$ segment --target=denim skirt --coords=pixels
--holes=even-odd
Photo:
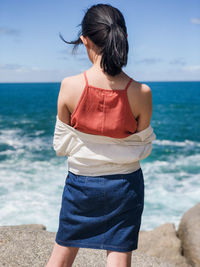
[[[144,182],[142,169],[140,168],[137,170],[127,174],[113,174],[98,176],[88,176],[78,175],[68,171],[63,191],[59,219],[59,224],[55,239],[56,243],[62,246],[71,247],[88,248],[109,250],[121,252],[127,252],[137,249],[139,233],[144,205]]]

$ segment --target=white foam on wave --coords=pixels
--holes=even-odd
[[[24,149],[24,151],[27,149],[32,150],[30,149],[41,150],[48,147],[52,144],[50,143],[52,140],[46,137],[40,137],[39,135],[42,133],[44,133],[44,131],[36,131],[34,132],[35,136],[34,137],[24,136],[23,134],[23,130],[17,128],[15,129],[2,129],[0,132],[0,144],[4,144],[13,147],[15,150]],[[11,150],[13,149],[9,149],[7,150]],[[6,152],[7,151],[3,152],[6,153]]]
[[[10,146],[14,146],[12,147],[17,148],[21,143],[19,137],[20,134],[22,134],[22,130],[18,129],[2,129],[0,133],[0,143],[9,145]]]
[[[191,146],[195,146],[200,147],[200,142],[198,142],[186,139],[185,141],[176,141],[166,140],[162,140],[156,139],[158,140],[154,140],[153,143],[153,144],[157,145],[168,146],[175,146],[180,147]]]
[[[25,119],[21,119],[20,122],[20,124],[28,124],[32,123],[32,120],[24,118]],[[17,125],[19,124],[19,121],[13,121],[12,124]]]
[[[37,223],[46,225],[49,231],[56,231],[58,224],[58,219],[62,193],[65,179],[67,173],[66,158],[54,158],[49,161],[39,161],[31,162],[26,158],[15,164],[13,159],[2,164],[2,168],[0,170],[0,207],[1,211],[0,222],[1,225],[11,225],[27,223]],[[8,167],[12,165],[12,168]]]
[[[180,155],[175,155],[171,157],[169,161],[158,161],[141,163],[144,176],[145,186],[145,204],[142,222],[141,229],[146,230],[151,230],[159,225],[167,222],[174,223],[177,230],[182,215],[186,211],[198,202],[199,202],[200,188],[200,154],[196,154],[188,156]]]
[[[0,135],[0,143],[6,144],[14,148],[1,151],[0,155],[9,155],[5,160],[1,161],[0,176],[0,205],[1,211],[0,224],[5,225],[31,223],[46,224],[47,230],[56,232],[58,225],[58,219],[64,182],[67,174],[67,158],[63,157],[53,157],[47,160],[40,161],[36,156],[32,162],[32,152],[40,152],[44,150],[48,153],[52,148],[52,138],[42,137],[38,136],[43,133],[38,131],[34,137],[24,136],[21,129],[3,129]],[[144,174],[145,186],[145,205],[142,219],[141,230],[150,230],[158,226],[163,223],[172,222],[177,228],[181,217],[185,211],[194,205],[199,201],[200,189],[200,155],[197,151],[191,155],[177,154],[170,154],[166,161],[158,159],[152,162],[147,160],[141,161],[141,166]],[[183,147],[187,146],[193,151],[193,147],[200,143],[191,141],[175,142],[164,139],[164,144]],[[163,145],[163,141],[160,143],[157,139],[157,145]]]

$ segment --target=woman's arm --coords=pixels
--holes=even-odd
[[[61,81],[61,84],[59,93],[57,103],[57,114],[59,119],[63,122],[69,125],[70,125],[70,115],[71,115],[66,103],[68,102],[67,100],[69,96],[68,88],[69,88],[68,84],[68,80],[69,79],[65,78]]]
[[[149,86],[145,84],[142,84],[139,96],[138,101],[139,104],[137,109],[139,114],[137,119],[138,125],[136,132],[139,132],[145,129],[150,125],[151,121],[153,107],[152,106],[152,95],[151,90]]]

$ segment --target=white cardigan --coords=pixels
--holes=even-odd
[[[53,146],[57,156],[68,156],[68,170],[76,174],[90,176],[96,176],[110,174],[123,174],[132,172],[140,168],[140,164],[139,160],[143,159],[150,155],[152,148],[152,141],[156,139],[156,136],[150,124],[146,129],[123,138],[115,138],[106,136],[90,134],[79,131],[71,126],[61,121],[57,114],[53,142]]]

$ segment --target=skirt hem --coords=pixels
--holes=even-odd
[[[138,247],[139,246],[135,245],[130,248],[121,247],[109,245],[103,244],[90,244],[74,242],[68,242],[56,239],[55,238],[55,242],[59,245],[64,246],[84,248],[98,249],[109,250],[120,252],[129,252],[137,249]]]

